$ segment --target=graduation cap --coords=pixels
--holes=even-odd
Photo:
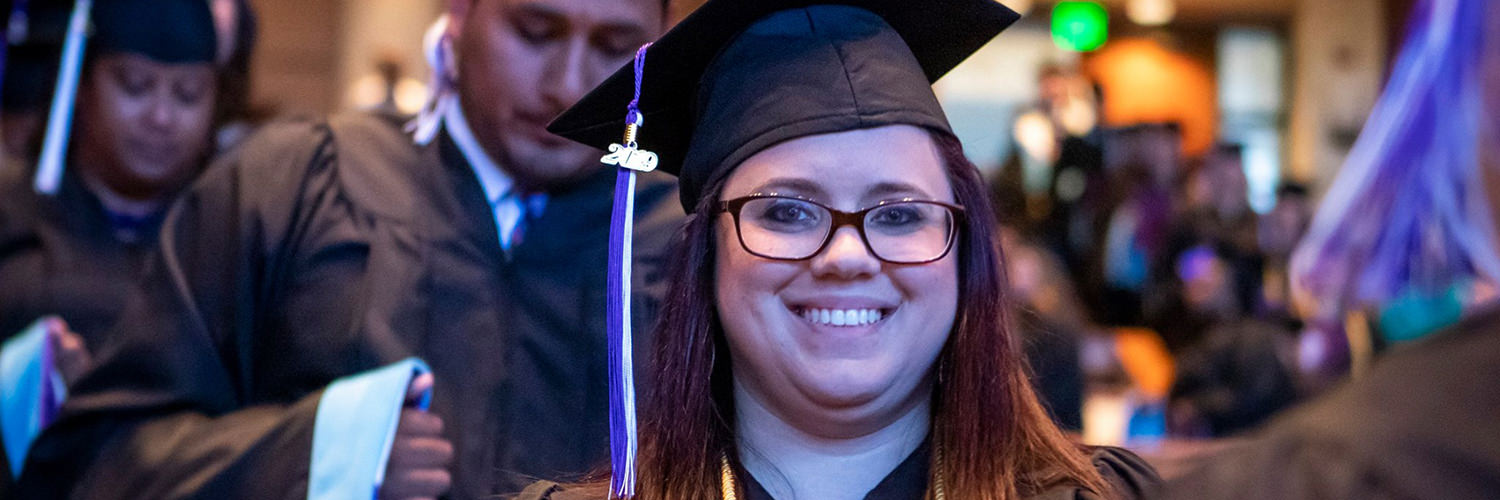
[[[173,64],[214,62],[216,53],[216,35],[208,0],[74,0],[62,47],[62,57],[34,185],[38,192],[50,195],[55,193],[60,183],[70,134],[74,107],[86,42],[88,50],[100,53],[131,53],[143,55],[158,62]]]
[[[608,290],[611,363],[612,495],[626,498],[634,492],[635,425],[629,323],[629,276],[632,190],[635,171],[658,168],[678,176],[683,206],[692,212],[707,186],[722,178],[746,158],[778,143],[805,136],[901,124],[952,132],[931,85],[1020,17],[994,0],[710,0],[652,45],[642,48],[633,65],[620,70],[549,125],[549,132],[611,152],[604,162],[621,166],[611,236],[611,254]]]
[[[660,169],[680,176],[683,205],[691,211],[703,187],[755,152],[795,137],[893,124],[907,124],[948,130],[948,123],[929,86],[1020,17],[994,0],[846,0],[824,1],[771,0],[741,1],[711,0],[654,43],[643,68],[645,80],[640,90],[639,108],[646,124],[639,140],[642,146],[660,155]],[[549,125],[549,132],[602,149],[618,141],[626,122],[622,108],[636,95],[632,67],[620,70]]]

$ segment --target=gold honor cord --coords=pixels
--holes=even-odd
[[[737,485],[731,465],[725,454],[721,454],[721,492],[723,500],[737,500]],[[945,480],[940,472],[944,467],[944,456],[943,449],[939,446],[934,449],[935,466],[936,470],[932,476],[932,499],[937,500],[945,500]]]
[[[733,471],[727,458],[727,454],[721,454],[721,491],[723,500],[737,500],[737,487]]]

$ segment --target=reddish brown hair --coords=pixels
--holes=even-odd
[[[932,133],[945,160],[956,201],[967,208],[957,249],[960,289],[956,323],[937,361],[931,440],[945,451],[941,474],[950,499],[1012,500],[1059,482],[1070,482],[1097,491],[1105,491],[1107,485],[1082,451],[1053,424],[1030,387],[1006,304],[1004,273],[985,183],[964,155],[960,143],[947,133]],[[720,455],[735,457],[730,357],[716,310],[714,275],[715,219],[711,209],[723,187],[723,179],[708,188],[687,225],[683,241],[679,242],[657,330],[654,357],[655,384],[642,415],[637,498],[651,500],[716,499],[720,497]]]

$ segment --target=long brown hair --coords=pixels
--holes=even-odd
[[[948,133],[933,131],[958,203],[967,208],[957,245],[960,290],[956,323],[937,361],[931,441],[943,450],[945,459],[932,470],[945,482],[947,499],[1012,500],[1054,484],[1069,482],[1097,491],[1106,491],[1106,483],[1079,447],[1074,444],[1051,421],[1030,387],[1006,304],[1004,268],[993,228],[995,224],[985,186],[976,168],[965,158],[960,143]],[[699,202],[678,245],[655,337],[654,386],[641,417],[637,497],[648,500],[717,499],[720,495],[720,455],[735,458],[730,358],[715,306],[714,266],[715,218],[711,209],[724,185],[721,178]]]

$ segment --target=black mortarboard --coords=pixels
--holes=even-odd
[[[217,52],[216,33],[208,0],[95,0],[92,15],[93,32],[89,49],[99,52],[124,52],[142,55],[159,62],[172,64],[214,62]]]
[[[950,128],[930,85],[1020,17],[993,0],[710,0],[651,46],[644,66],[639,108],[645,119],[638,138],[641,147],[659,154],[661,169],[680,177],[682,203],[691,211],[704,187],[748,157],[776,143],[803,136],[904,123],[946,131]],[[625,107],[636,91],[633,69],[626,66],[549,125],[551,132],[601,149],[619,140],[625,125]]]

